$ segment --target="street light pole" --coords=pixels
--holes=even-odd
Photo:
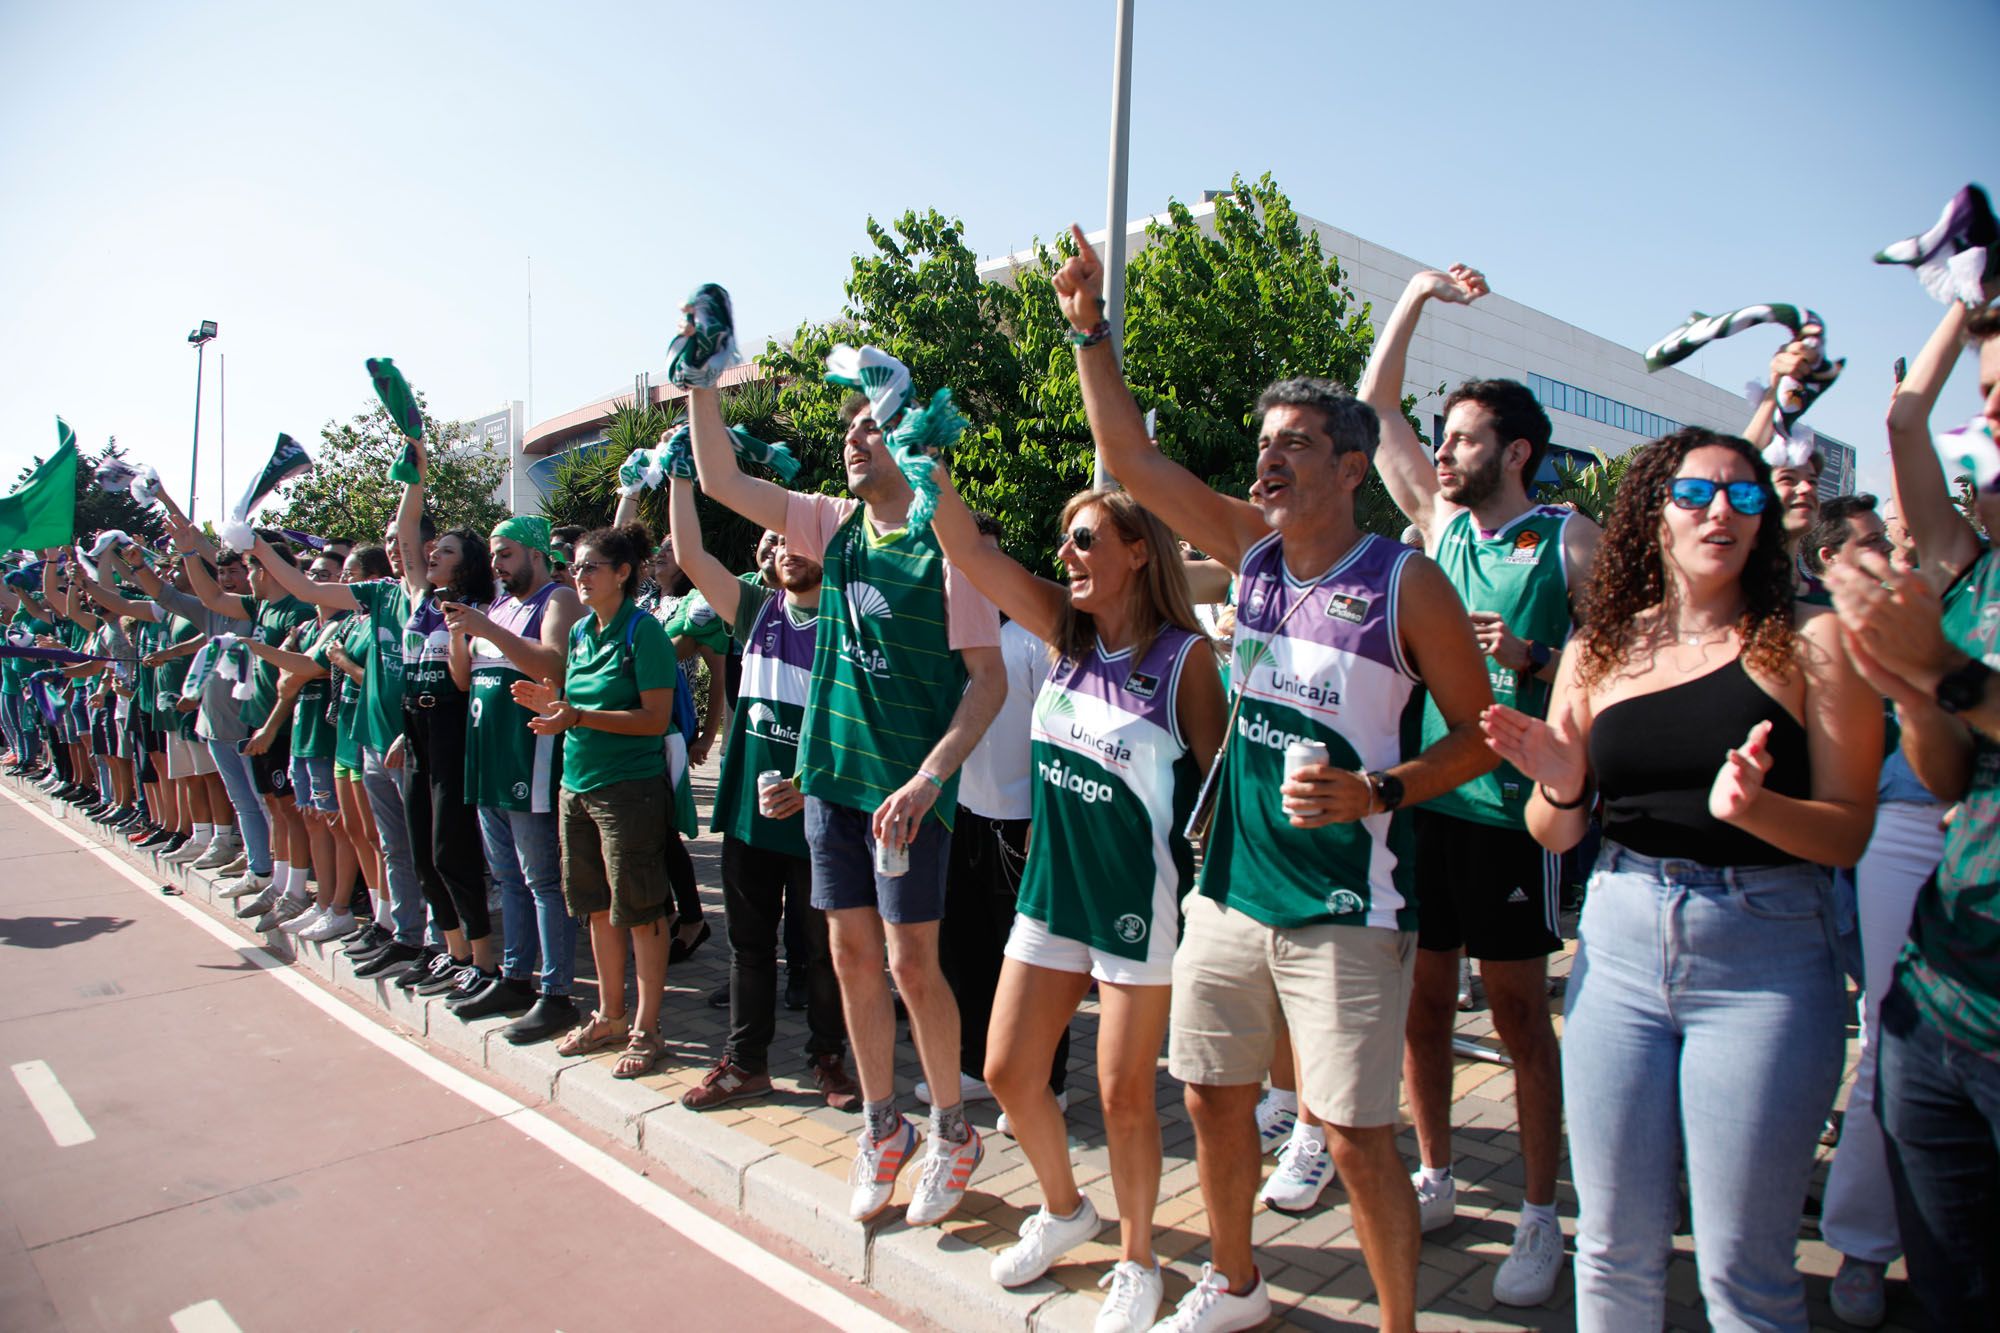
[[[195,512],[196,492],[198,476],[199,426],[203,359],[206,344],[217,336],[217,324],[213,321],[202,321],[188,336],[188,342],[197,348],[197,379],[195,401],[193,441],[191,450],[190,477],[187,501],[187,514],[191,520]]]
[[[1133,0],[1116,0],[1110,153],[1105,261],[1105,317],[1109,321],[1113,352],[1122,365],[1130,108],[1130,75],[1132,40]],[[1099,450],[1095,455],[1094,483],[1099,489],[1116,485]]]

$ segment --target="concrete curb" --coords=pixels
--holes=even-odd
[[[484,1070],[495,1083],[532,1104],[551,1103],[640,1152],[699,1194],[798,1243],[828,1269],[859,1282],[934,1324],[950,1329],[1064,1330],[1085,1328],[1098,1310],[1095,1298],[1042,1284],[1023,1292],[1007,1292],[990,1282],[988,1251],[935,1228],[908,1228],[896,1208],[868,1227],[849,1219],[847,1184],[727,1125],[680,1106],[671,1091],[610,1076],[608,1058],[566,1059],[555,1055],[552,1042],[516,1047],[497,1036],[505,1017],[461,1023],[436,999],[413,997],[391,984],[356,977],[340,946],[301,942],[279,932],[259,937],[234,917],[230,900],[217,900],[213,875],[163,863],[152,853],[135,851],[93,824],[72,819],[64,821],[161,882],[180,885],[184,896],[232,926],[245,942],[294,960],[300,971],[370,1007],[386,1025],[406,1031]]]

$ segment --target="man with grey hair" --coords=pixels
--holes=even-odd
[[[1275,382],[1260,398],[1256,477],[1248,502],[1224,496],[1158,450],[1124,381],[1103,321],[1102,267],[1079,229],[1077,251],[1053,281],[1072,328],[1085,411],[1107,467],[1148,510],[1239,576],[1232,678],[1239,695],[1203,808],[1213,808],[1202,872],[1175,960],[1169,1068],[1186,1086],[1214,1259],[1162,1329],[1207,1333],[1261,1326],[1271,1302],[1254,1260],[1250,1229],[1261,1156],[1255,1110],[1280,1018],[1291,1031],[1301,1100],[1325,1126],[1387,1329],[1413,1329],[1419,1244],[1417,1199],[1395,1148],[1399,1078],[1416,943],[1407,810],[1495,767],[1477,724],[1492,695],[1471,622],[1451,584],[1427,557],[1358,528],[1354,503],[1380,438],[1376,412],[1330,381],[1300,377]],[[1400,726],[1405,706],[1420,687],[1431,692],[1445,732],[1422,752],[1405,751]]]

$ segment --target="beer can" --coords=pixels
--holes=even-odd
[[[878,840],[875,849],[875,868],[878,875],[889,878],[899,877],[908,873],[910,866],[908,846],[893,846],[887,841]]]
[[[780,770],[762,770],[757,774],[756,785],[760,814],[770,816],[770,789],[785,781],[785,774]]]
[[[1315,740],[1297,739],[1289,743],[1285,752],[1284,772],[1288,778],[1304,768],[1327,764],[1331,758],[1327,747],[1324,743]]]

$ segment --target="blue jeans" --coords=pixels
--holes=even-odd
[[[1578,1333],[1617,1333],[1663,1327],[1667,1267],[1678,1210],[1678,1172],[1686,1159],[1700,1287],[1716,1331],[1808,1329],[1803,1283],[1795,1265],[1796,1235],[1819,1136],[1843,1069],[1845,1000],[1835,946],[1828,875],[1811,865],[1734,869],[1643,857],[1607,840],[1589,884],[1568,991],[1562,1063],[1572,1170],[1580,1204],[1575,1264]]]
[[[500,897],[503,936],[502,975],[523,983],[532,977],[541,995],[566,996],[572,990],[578,923],[569,913],[562,892],[558,815],[479,806],[477,812],[487,863]]]
[[[269,817],[255,788],[248,758],[238,751],[234,743],[210,740],[206,744],[237,817],[237,828],[243,842],[250,872],[267,877],[272,871]]]
[[[1882,1005],[1877,1103],[1887,1142],[1897,1218],[1913,1292],[1921,1302],[1932,1327],[1942,1330],[1990,1327],[1993,1301],[2000,1296],[2000,1060],[1947,1039],[1898,986],[1892,984]]]
[[[417,948],[423,943],[427,917],[426,902],[416,873],[405,815],[403,793],[405,770],[385,767],[381,751],[363,747],[363,788],[375,820],[384,860],[387,893],[396,943]]]

